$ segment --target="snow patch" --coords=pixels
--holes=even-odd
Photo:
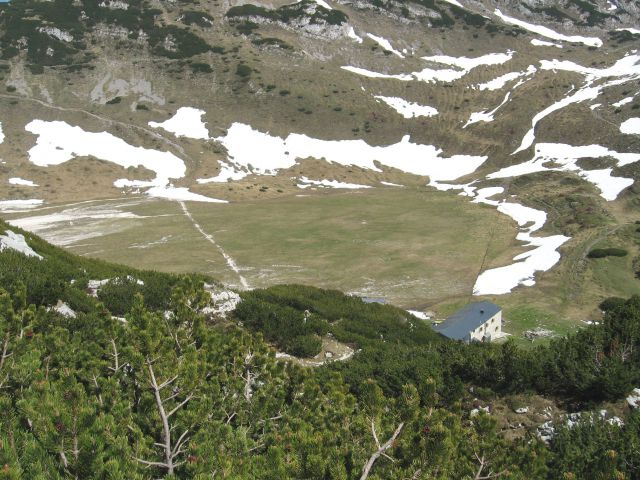
[[[304,176],[300,178],[301,183],[297,185],[298,188],[305,189],[313,186],[317,186],[330,188],[343,189],[365,189],[372,188],[371,186],[358,184],[349,183],[341,182],[333,180],[311,180]]]
[[[35,187],[40,186],[32,181],[24,179],[17,177],[13,177],[8,180],[9,184],[22,186]]]
[[[13,250],[21,253],[27,256],[35,257],[39,259],[43,259],[43,257],[34,251],[27,243],[24,236],[22,234],[18,234],[10,230],[6,230],[4,235],[0,235],[0,252],[7,250]]]
[[[180,107],[174,116],[162,123],[153,122],[149,122],[148,125],[153,128],[161,128],[172,133],[178,137],[185,137],[193,139],[200,139],[207,140],[209,137],[209,133],[204,122],[202,120],[202,116],[207,112],[191,107]]]
[[[374,97],[382,101],[394,109],[394,110],[405,118],[413,118],[422,116],[425,117],[437,116],[438,112],[434,107],[420,105],[416,103],[408,101],[399,97],[388,97],[379,95]]]
[[[347,31],[347,36],[352,39],[358,43],[363,43],[363,41],[362,37],[358,36],[352,26],[350,26],[348,32]]]
[[[535,46],[554,47],[562,49],[563,47],[562,45],[551,42],[541,40],[537,39],[532,39],[530,43]]]
[[[486,270],[479,275],[473,289],[474,295],[496,295],[509,293],[518,285],[531,286],[535,284],[535,272],[546,271],[553,267],[560,259],[560,253],[556,250],[571,238],[561,235],[543,237],[534,237],[533,233],[542,228],[546,221],[546,212],[517,204],[503,201],[497,205],[498,211],[513,218],[521,228],[515,239],[526,243],[525,247],[536,247],[514,257],[515,263],[505,266]],[[485,200],[481,202],[495,205],[495,201]],[[527,224],[531,225],[525,228]]]
[[[391,52],[400,58],[405,58],[403,54],[399,51],[393,48],[390,42],[386,39],[382,37],[377,36],[367,32],[367,37],[375,42],[385,50]]]
[[[65,246],[84,240],[115,232],[120,230],[115,220],[125,220],[146,218],[131,213],[123,211],[115,206],[97,206],[68,208],[54,214],[31,216],[9,220],[10,224],[37,234],[49,241],[59,246]],[[86,220],[90,221],[89,225]]]
[[[635,28],[618,28],[620,29],[616,29],[616,31],[626,31],[632,34],[636,35],[640,35],[640,30]]]
[[[612,104],[613,107],[621,107],[633,101],[634,97],[633,96],[631,97],[627,97],[617,102]]]
[[[120,165],[124,168],[141,166],[156,173],[156,177],[150,181],[135,181],[124,179],[115,180],[114,185],[118,188],[132,187],[147,188],[147,195],[164,199],[215,202],[224,202],[189,192],[186,188],[175,188],[170,185],[170,179],[178,179],[184,177],[186,172],[185,162],[172,153],[132,146],[120,138],[106,132],[87,132],[78,126],[74,127],[62,121],[52,121],[34,120],[25,126],[25,130],[38,136],[35,146],[28,151],[31,163],[40,166],[58,165],[77,157],[91,156]]]
[[[29,199],[25,200],[0,200],[0,211],[7,213],[19,212],[42,205],[44,201],[40,199]]]
[[[510,92],[507,92],[503,100],[497,107],[490,111],[475,112],[471,114],[469,119],[463,127],[464,128],[475,123],[482,122],[490,122],[494,120],[494,115],[508,100],[510,96]]]
[[[526,71],[518,72],[510,72],[494,79],[488,82],[483,83],[476,86],[480,91],[488,90],[492,91],[501,89],[509,82],[525,76],[533,75],[537,71],[536,66],[530,65]]]
[[[198,184],[217,183],[223,183],[228,182],[232,180],[240,180],[246,177],[248,174],[246,171],[237,169],[232,165],[226,162],[220,161],[220,171],[218,175],[214,177],[206,178],[201,178],[196,180]]]
[[[573,146],[565,144],[547,143],[536,144],[534,158],[530,161],[504,168],[486,176],[491,179],[512,177],[544,171],[573,171],[586,180],[594,184],[601,192],[601,196],[607,200],[615,200],[622,190],[633,184],[633,179],[611,176],[612,169],[592,170],[584,170],[576,164],[580,158],[614,158],[617,162],[617,166],[621,167],[640,160],[640,153],[619,153],[598,145],[578,146]],[[546,166],[550,161],[560,166]]]
[[[636,117],[635,118],[631,118],[623,122],[620,126],[620,132],[626,134],[640,134],[640,118]]]
[[[298,158],[302,159],[311,157],[346,166],[355,166],[374,171],[381,172],[376,163],[405,172],[423,176],[429,176],[433,180],[451,180],[473,172],[486,161],[487,156],[455,155],[449,158],[441,157],[442,151],[434,146],[411,143],[409,135],[404,136],[400,142],[385,146],[371,146],[363,140],[322,140],[309,137],[303,134],[289,134],[285,139],[260,132],[245,124],[233,123],[226,135],[215,139],[225,146],[229,155],[228,163],[233,163],[239,176],[244,169],[242,177],[246,177],[250,173],[261,175],[275,175],[279,169],[285,169],[294,166]]]

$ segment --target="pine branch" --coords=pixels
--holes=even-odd
[[[375,424],[372,418],[372,430],[377,447],[378,445],[378,450],[373,453],[363,468],[363,473],[359,480],[365,480],[368,478],[371,469],[380,456],[386,453],[386,451],[390,449],[401,432],[404,426],[404,422],[400,423],[391,437],[382,445],[380,445],[375,430]]]

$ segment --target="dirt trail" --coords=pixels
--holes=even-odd
[[[228,266],[237,274],[241,284],[244,289],[250,289],[249,283],[247,281],[241,273],[234,259],[217,243],[212,235],[206,233],[194,219],[183,201],[178,201],[184,213],[201,235],[208,241],[217,248],[226,261]]]

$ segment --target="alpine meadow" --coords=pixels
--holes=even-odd
[[[327,480],[640,480],[640,2],[631,0],[0,0],[0,480],[292,479]]]

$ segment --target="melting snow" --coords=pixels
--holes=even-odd
[[[233,180],[240,180],[249,174],[244,171],[238,170],[233,166],[226,162],[220,161],[220,171],[218,175],[214,177],[208,178],[203,178],[197,179],[198,184],[217,183],[222,183],[227,182]]]
[[[0,143],[1,145],[4,141],[5,137],[2,127],[2,123],[0,123]]]
[[[475,68],[479,66],[487,66],[504,64],[512,58],[514,51],[509,51],[505,53],[493,53],[474,58],[462,57],[454,57],[442,55],[427,57],[422,57],[422,60],[429,62],[452,66],[457,68],[432,69],[428,67],[420,71],[413,72],[408,74],[387,74],[370,71],[362,68],[349,66],[343,66],[342,68],[353,73],[372,78],[378,78],[395,79],[403,81],[410,81],[414,80],[423,81],[428,83],[437,81],[448,82],[458,80]]]
[[[635,35],[640,35],[640,31],[639,29],[631,28],[618,28],[620,29],[616,29],[616,31],[626,31]]]
[[[592,170],[583,170],[575,163],[582,158],[605,158],[610,157],[615,159],[620,167],[640,160],[640,153],[619,153],[598,145],[578,146],[550,143],[538,143],[535,148],[535,154],[532,160],[519,164],[510,166],[488,175],[488,178],[505,178],[543,171],[575,171],[580,176],[600,189],[602,197],[607,200],[614,200],[623,189],[634,183],[632,179],[611,176],[612,169]],[[549,162],[553,162],[559,166],[544,166]]]
[[[43,257],[34,251],[27,243],[24,236],[22,234],[18,234],[10,230],[6,230],[4,235],[0,235],[0,252],[9,249],[17,251],[27,256],[31,256],[42,260]]]
[[[477,85],[477,88],[482,91],[485,90],[498,90],[503,88],[507,83],[511,81],[519,78],[525,76],[533,75],[537,71],[536,66],[530,65],[526,71],[520,72],[510,72],[494,79],[488,82],[483,83]]]
[[[187,189],[171,187],[168,179],[178,179],[184,177],[186,170],[185,162],[171,153],[131,146],[123,140],[106,132],[95,133],[85,131],[79,127],[74,127],[62,121],[51,121],[33,120],[24,129],[38,136],[36,145],[29,150],[30,161],[39,166],[58,165],[77,157],[90,156],[117,164],[124,168],[141,166],[155,172],[157,177],[150,181],[133,181],[125,179],[117,180],[114,184],[117,188],[130,187],[149,187],[147,195],[168,199],[182,199],[194,201],[220,201],[191,193]]]
[[[506,16],[499,9],[495,9],[494,14],[506,23],[515,25],[544,37],[556,40],[577,43],[582,43],[588,46],[598,47],[602,46],[602,40],[596,37],[568,36],[554,31],[546,27],[537,25],[530,24],[521,20]]]
[[[450,180],[473,172],[486,161],[487,156],[455,155],[449,158],[441,157],[442,151],[434,146],[411,143],[408,134],[398,143],[385,146],[372,146],[361,140],[323,140],[312,138],[302,134],[289,134],[285,139],[255,130],[251,126],[234,122],[225,136],[215,139],[225,146],[229,154],[229,161],[238,166],[238,171],[246,169],[252,173],[264,175],[273,175],[280,169],[290,168],[296,164],[296,160],[312,157],[347,166],[351,165],[380,172],[376,162],[386,166],[417,175],[430,176],[432,180]]]
[[[464,8],[463,5],[456,0],[443,0],[446,2],[459,7],[462,8]]]
[[[431,317],[426,314],[425,312],[421,311],[411,310],[407,310],[407,312],[411,314],[417,318],[423,320],[430,320]]]
[[[146,193],[152,197],[176,201],[186,201],[210,203],[228,203],[228,201],[224,200],[207,197],[203,195],[192,192],[187,188],[183,187],[163,186],[157,186],[149,189]]]
[[[179,137],[185,137],[195,139],[203,139],[205,140],[209,138],[209,133],[204,122],[202,120],[202,116],[207,112],[190,107],[181,107],[173,117],[161,123],[153,122],[148,123],[151,128],[161,128],[174,134]]]
[[[358,43],[363,43],[363,39],[359,36],[356,33],[353,27],[351,26],[350,26],[348,31],[347,34],[348,37],[354,40]]]
[[[554,43],[537,39],[532,39],[530,43],[535,46],[541,46],[550,47],[563,48],[563,46],[559,44]]]
[[[473,289],[474,295],[493,295],[510,293],[514,287],[521,285],[530,286],[535,284],[535,272],[540,271],[547,271],[560,260],[560,253],[556,250],[570,238],[560,235],[544,237],[534,237],[532,234],[541,228],[546,221],[546,212],[514,203],[502,202],[497,205],[498,211],[509,216],[515,220],[521,228],[515,239],[525,242],[527,247],[536,247],[531,250],[525,252],[514,257],[515,263],[505,266],[486,270],[479,275]],[[496,205],[496,201],[488,200],[479,192],[479,201],[491,205]],[[526,224],[532,224],[528,228],[523,228]]]
[[[620,126],[620,132],[626,134],[640,134],[640,118],[634,117],[636,118],[631,118],[623,122]]]
[[[429,117],[437,115],[438,111],[434,107],[420,105],[416,103],[410,102],[399,97],[388,97],[377,95],[375,98],[382,101],[391,107],[405,118],[413,118],[422,116]]]
[[[540,121],[552,113],[562,109],[573,103],[580,103],[589,100],[593,100],[597,98],[601,89],[600,87],[586,87],[577,91],[576,93],[557,102],[548,107],[534,116],[531,122],[531,128],[525,135],[521,143],[520,147],[513,152],[513,155],[528,148],[532,145],[535,140],[535,127]]]
[[[502,102],[497,107],[490,111],[475,112],[471,114],[469,119],[463,127],[464,128],[472,124],[480,122],[490,122],[494,120],[494,115],[508,100],[511,92],[507,92]]]
[[[626,399],[630,407],[635,408],[640,408],[640,388],[635,388],[632,392]]]
[[[560,70],[574,72],[584,75],[586,84],[576,92],[556,102],[534,116],[531,123],[531,129],[525,134],[519,148],[512,153],[515,154],[528,148],[532,145],[535,139],[535,126],[545,117],[572,104],[596,99],[604,88],[622,84],[633,80],[640,79],[640,55],[625,55],[612,66],[600,69],[582,66],[570,61],[546,60],[541,60],[541,69],[546,70]],[[608,78],[613,79],[598,86],[591,86],[594,82]]]
[[[477,279],[473,289],[474,295],[496,295],[509,293],[514,288],[520,285],[530,286],[535,284],[535,273],[539,271],[547,271],[560,260],[560,253],[556,250],[570,238],[560,235],[544,237],[533,237],[533,233],[542,228],[546,221],[546,212],[514,203],[509,203],[503,200],[491,200],[491,197],[504,193],[503,187],[488,187],[476,190],[471,184],[461,185],[442,184],[437,182],[430,182],[431,186],[443,191],[455,189],[463,189],[462,195],[473,197],[472,202],[485,204],[496,207],[498,211],[513,218],[521,228],[515,239],[526,242],[525,247],[536,247],[514,257],[514,264],[487,270],[481,273]],[[526,224],[531,224],[527,228],[523,228]]]
[[[11,177],[8,182],[13,185],[35,187],[39,186],[32,181],[23,179],[18,177]]]
[[[322,0],[314,0],[315,3],[329,10],[333,10],[333,9],[326,1]]]
[[[10,224],[37,234],[60,246],[70,245],[79,241],[104,235],[118,230],[118,226],[113,224],[115,219],[140,219],[145,218],[112,206],[99,206],[69,208],[53,214],[32,216],[9,220]],[[92,226],[88,229],[86,220],[90,220]]]
[[[397,56],[401,58],[405,58],[403,54],[397,50],[394,49],[391,44],[387,39],[368,33],[367,32],[367,37],[371,39],[379,45],[384,49],[391,52]]]
[[[613,107],[620,107],[633,101],[634,97],[627,97],[617,102],[612,104]]]
[[[313,186],[317,186],[340,189],[357,189],[372,188],[371,186],[358,184],[348,183],[341,182],[333,180],[311,180],[304,176],[300,178],[301,183],[297,185],[298,188],[305,189]]]
[[[10,213],[32,208],[43,204],[43,200],[39,199],[29,199],[25,200],[0,200],[0,211]]]

